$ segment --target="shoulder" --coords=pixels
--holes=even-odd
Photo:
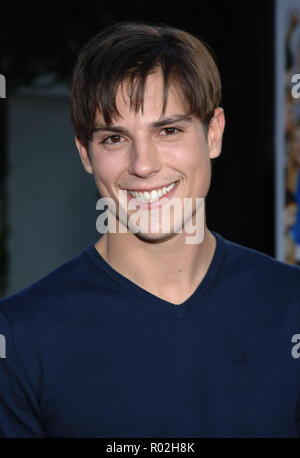
[[[227,251],[227,261],[231,268],[241,272],[241,274],[246,273],[253,275],[253,278],[266,278],[279,279],[292,283],[296,281],[297,285],[300,281],[300,267],[291,265],[279,260],[264,253],[228,240],[223,238]]]
[[[44,318],[43,320],[47,319],[47,313],[52,312],[58,307],[67,306],[74,302],[74,298],[83,290],[89,290],[89,282],[91,282],[91,272],[88,264],[86,261],[88,247],[82,251],[77,255],[38,280],[20,291],[0,300],[0,314],[5,317],[9,321],[20,321],[29,323],[34,319]]]
[[[257,303],[271,304],[273,311],[277,304],[279,308],[286,307],[293,304],[300,313],[300,267],[288,264],[256,250],[233,242],[221,237],[221,241],[226,251],[226,266],[223,273],[223,284],[247,298],[248,297],[252,299],[257,298]]]

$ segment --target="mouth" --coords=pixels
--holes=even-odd
[[[129,199],[134,199],[138,202],[142,204],[150,204],[151,207],[155,203],[159,204],[160,200],[164,197],[169,199],[175,192],[178,186],[180,179],[171,183],[170,185],[158,188],[155,188],[150,191],[139,191],[127,190],[127,192]]]

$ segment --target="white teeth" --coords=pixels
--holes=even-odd
[[[152,201],[153,199],[157,199],[158,195],[158,194],[156,190],[152,190],[151,193],[151,197]]]
[[[176,183],[175,182],[173,183],[167,187],[159,188],[160,189],[153,190],[150,192],[146,191],[144,192],[140,192],[128,191],[131,195],[141,201],[154,201],[166,194],[174,187]]]

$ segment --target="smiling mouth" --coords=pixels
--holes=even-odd
[[[176,181],[175,181],[168,186],[166,187],[157,188],[150,191],[134,191],[126,190],[129,194],[140,202],[150,203],[156,201],[162,197],[168,194],[175,186],[179,181],[180,180]]]

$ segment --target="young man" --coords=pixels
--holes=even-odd
[[[191,34],[166,26],[120,23],[99,34],[83,48],[75,68],[70,100],[77,147],[85,170],[93,175],[100,194],[109,204],[110,229],[94,244],[89,245],[82,253],[21,292],[5,299],[0,304],[0,332],[6,340],[6,358],[0,359],[0,430],[3,437],[294,437],[300,436],[300,344],[300,269],[231,242],[207,228],[202,204],[209,190],[211,174],[211,160],[220,155],[225,113],[219,106],[221,95],[220,77],[214,61],[207,47]],[[180,213],[170,204],[174,201],[182,205]],[[136,213],[140,211],[138,224],[133,223]],[[165,208],[171,209],[167,225]],[[190,240],[199,228],[200,236]]]

